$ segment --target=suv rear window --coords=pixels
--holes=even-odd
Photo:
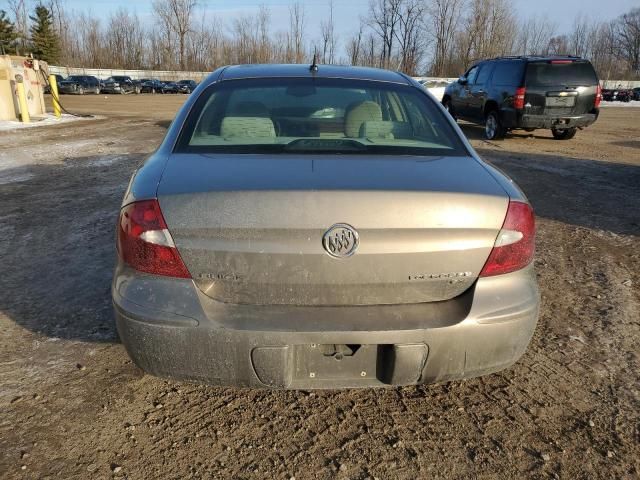
[[[374,154],[459,156],[468,154],[457,133],[437,104],[421,90],[414,87],[383,82],[319,78],[266,78],[224,81],[211,85],[199,96],[185,122],[176,146],[176,152],[266,153],[279,152],[342,154]]]
[[[567,85],[592,86],[598,84],[597,76],[592,66],[589,62],[580,62],[546,61],[544,62],[533,62],[528,64],[526,82],[527,86],[552,86]]]

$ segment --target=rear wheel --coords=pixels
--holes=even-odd
[[[552,131],[553,137],[557,140],[567,140],[571,139],[575,136],[577,132],[577,128],[573,127],[574,128],[562,129],[557,129],[553,128]]]
[[[494,140],[498,139],[503,138],[506,133],[506,130],[503,126],[500,120],[497,110],[492,110],[487,113],[485,124],[485,137],[489,140]]]

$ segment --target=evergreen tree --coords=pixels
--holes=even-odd
[[[60,55],[60,40],[58,35],[53,26],[53,15],[46,7],[41,4],[35,8],[35,16],[29,16],[34,23],[30,30],[31,34],[32,50],[35,57],[45,61],[50,64],[58,62]]]
[[[10,54],[15,53],[15,41],[18,36],[13,23],[9,19],[6,15],[6,13],[4,10],[0,10],[0,54]]]

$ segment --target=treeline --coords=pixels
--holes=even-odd
[[[346,35],[335,31],[335,16],[341,13],[332,0],[327,0],[326,13],[322,19],[310,18],[302,2],[291,3],[288,10],[288,28],[273,30],[271,9],[263,5],[253,14],[240,15],[225,23],[194,0],[156,0],[152,2],[154,20],[142,22],[138,15],[126,9],[120,9],[103,18],[69,10],[63,0],[49,0],[36,3],[26,0],[7,0],[8,12],[0,11],[0,48],[9,53],[32,53],[50,63],[91,68],[143,69],[209,71],[226,64],[279,62],[286,63],[308,62],[316,51],[321,63],[337,63],[380,67],[400,70],[412,75],[457,76],[475,60],[503,55],[546,54],[567,54],[590,58],[602,78],[631,79],[640,78],[640,8],[634,8],[610,21],[599,21],[579,12],[570,31],[561,32],[556,22],[545,14],[520,18],[509,0],[372,0],[361,18],[354,20],[354,28]]]

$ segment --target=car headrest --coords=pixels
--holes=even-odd
[[[249,138],[268,138],[275,137],[275,130],[273,122],[270,118],[260,117],[225,117],[222,121],[220,133],[223,138],[232,138],[236,137]]]
[[[361,128],[364,122],[371,121],[382,121],[382,111],[379,105],[372,101],[365,101],[360,103],[355,104],[348,107],[345,113],[345,133],[347,137],[355,138],[360,136]]]

